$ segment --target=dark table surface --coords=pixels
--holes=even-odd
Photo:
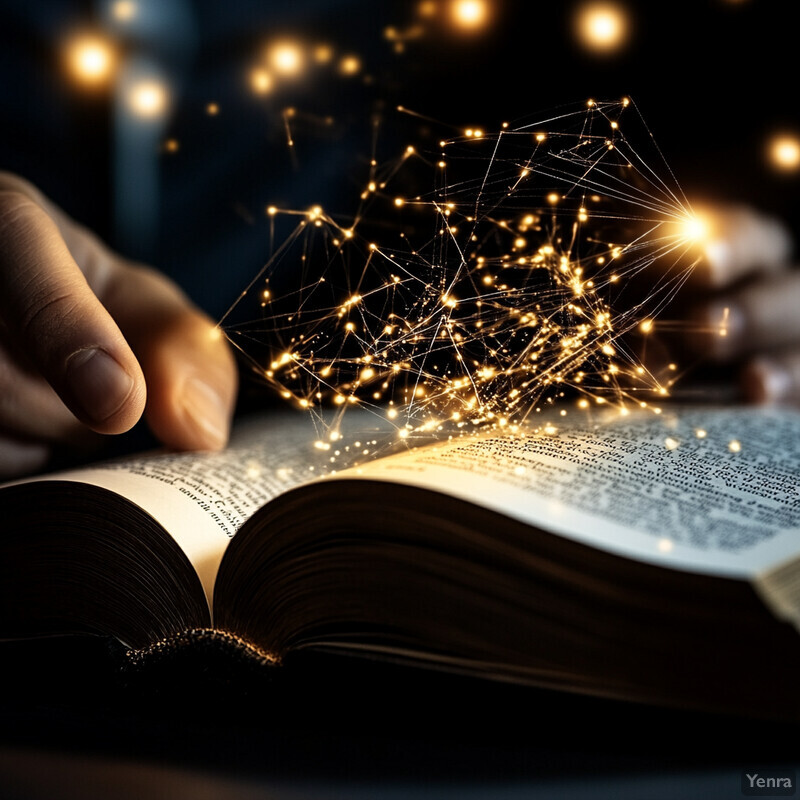
[[[0,643],[3,689],[0,704],[0,798],[277,798],[501,798],[740,798],[743,771],[800,768],[800,726],[576,696],[381,663],[330,656],[310,659],[267,675],[254,675],[248,668],[189,659],[130,673],[119,671],[119,651],[99,638]]]

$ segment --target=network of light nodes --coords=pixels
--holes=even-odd
[[[699,223],[662,158],[654,169],[623,132],[628,115],[638,125],[643,142],[661,158],[634,105],[625,98],[617,102],[593,101],[543,121],[516,127],[505,125],[495,135],[472,129],[459,136],[436,142],[432,154],[411,146],[392,164],[373,164],[358,216],[344,226],[318,206],[303,212],[268,209],[268,214],[299,214],[300,223],[241,297],[259,296],[263,317],[238,325],[221,323],[229,339],[252,361],[254,369],[288,401],[313,412],[366,404],[396,423],[401,438],[415,431],[518,426],[544,407],[617,406],[621,412],[666,396],[674,374],[650,370],[630,343],[632,336],[642,342],[653,329],[655,317],[694,267]],[[425,191],[408,190],[418,180],[426,181]]]

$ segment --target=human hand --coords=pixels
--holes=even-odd
[[[697,354],[735,370],[745,401],[766,404],[800,404],[800,270],[791,268],[792,244],[788,230],[780,221],[746,206],[711,209],[707,214],[709,229],[703,262],[696,267],[692,279],[693,309],[690,313],[691,323],[686,337],[689,348]]]
[[[162,443],[174,449],[219,449],[226,443],[237,387],[235,359],[210,319],[196,309],[177,287],[157,271],[129,262],[109,250],[97,237],[74,222],[29,183],[10,173],[0,173],[0,477],[11,477],[43,468],[57,445],[83,442],[97,434],[117,434],[128,430],[144,415],[151,430]]]

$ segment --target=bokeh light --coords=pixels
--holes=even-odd
[[[154,79],[145,79],[132,85],[127,94],[128,106],[135,115],[144,118],[156,118],[164,114],[169,102],[169,94],[165,85]]]
[[[776,169],[785,172],[793,172],[800,168],[800,136],[784,133],[774,135],[770,140],[768,144],[768,156],[770,164]]]
[[[271,73],[267,70],[261,67],[257,67],[252,70],[250,74],[250,85],[253,91],[257,94],[268,94],[274,87],[274,80]]]
[[[486,0],[453,0],[450,7],[450,16],[453,22],[458,28],[466,30],[475,30],[484,27],[489,20],[490,12],[489,6]]]
[[[361,71],[361,61],[356,55],[347,55],[340,60],[339,67],[340,73],[344,75],[354,75]]]
[[[295,76],[302,72],[305,60],[303,49],[299,43],[287,41],[283,41],[271,45],[268,51],[268,62],[273,69],[278,73],[285,76]]]
[[[69,72],[80,83],[87,86],[106,86],[109,81],[116,65],[116,53],[110,41],[96,34],[81,34],[69,40],[66,47],[66,59]]]
[[[111,16],[116,20],[122,22],[126,22],[135,18],[138,12],[138,4],[133,0],[115,0],[110,6]]]
[[[621,5],[607,2],[588,2],[579,6],[575,15],[575,30],[579,43],[587,49],[597,53],[609,53],[619,50],[627,41],[629,34],[630,23],[628,11]]]

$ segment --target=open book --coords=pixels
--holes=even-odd
[[[467,435],[386,454],[387,431],[376,416],[356,409],[345,417],[337,438],[317,442],[308,415],[286,411],[240,421],[228,449],[220,454],[153,453],[7,484],[0,488],[0,639],[86,632],[116,637],[139,656],[201,635],[221,636],[259,659],[279,663],[289,653],[325,649],[394,659],[538,686],[655,703],[800,720],[800,413],[739,408],[667,407],[660,413],[548,417],[510,435]]]

